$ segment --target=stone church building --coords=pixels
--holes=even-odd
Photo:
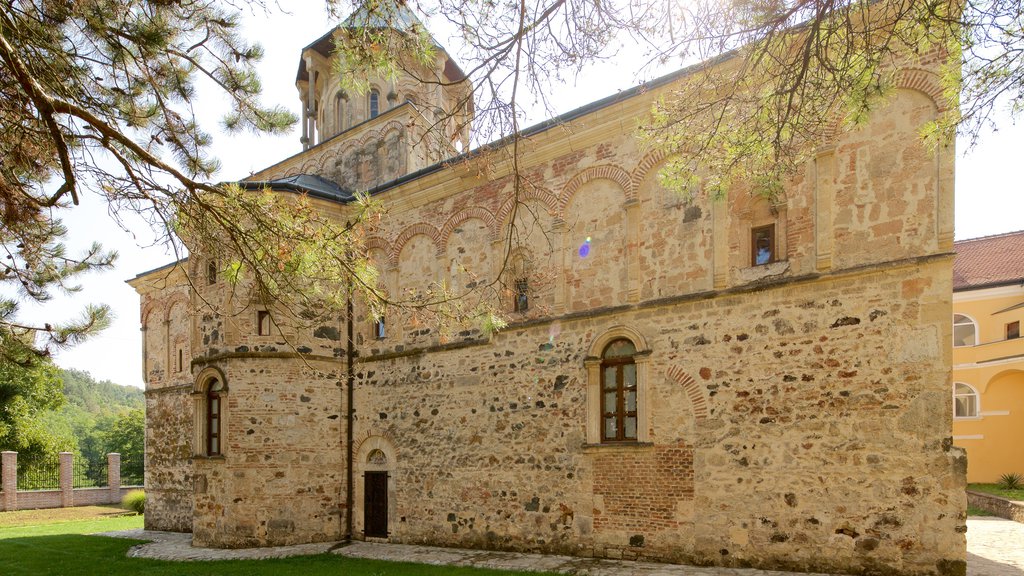
[[[689,204],[659,186],[657,174],[666,157],[643,149],[632,129],[687,71],[682,70],[526,129],[519,169],[538,185],[514,202],[508,163],[481,164],[468,149],[472,106],[463,72],[441,47],[422,72],[445,82],[423,83],[410,76],[374,82],[364,96],[343,92],[330,59],[333,35],[346,34],[346,22],[302,51],[296,82],[305,112],[303,150],[252,176],[242,185],[308,196],[319,208],[343,214],[354,190],[367,189],[388,211],[365,245],[387,291],[396,294],[443,282],[457,289],[508,275],[500,300],[509,326],[491,335],[470,329],[450,336],[397,310],[376,321],[363,304],[355,303],[352,405],[348,403],[345,323],[300,330],[270,322],[267,308],[238,308],[215,264],[200,254],[131,279],[142,300],[147,415],[146,446],[147,528],[192,532],[195,546],[245,547],[370,538],[398,542],[689,563],[854,573],[963,574],[965,553],[964,457],[951,443],[950,342],[954,151],[924,147],[917,130],[942,110],[937,58],[924,57],[899,69],[895,94],[859,129],[835,132],[775,203],[738,189],[718,202],[701,196]]]

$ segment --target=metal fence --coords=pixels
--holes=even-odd
[[[60,490],[60,469],[59,458],[53,457],[45,458],[35,462],[20,464],[17,471],[17,490]]]
[[[104,487],[108,486],[108,466],[106,457],[93,461],[88,460],[85,456],[74,458],[72,469],[72,484],[74,488]]]
[[[142,458],[130,458],[122,456],[120,467],[121,486],[140,486],[144,484],[144,462]]]

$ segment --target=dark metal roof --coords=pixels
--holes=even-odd
[[[267,188],[273,190],[292,191],[307,194],[311,196],[343,203],[347,203],[352,201],[356,198],[353,192],[342,188],[334,182],[318,175],[300,174],[267,181],[242,181],[237,184],[246,190],[259,190]]]

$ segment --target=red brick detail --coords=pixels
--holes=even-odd
[[[574,176],[563,188],[559,197],[559,214],[562,215],[577,191],[582,185],[598,179],[608,179],[618,184],[624,191],[626,200],[632,200],[635,196],[629,174],[619,167],[614,165],[602,165],[588,168]]]
[[[164,321],[170,321],[170,315],[173,309],[176,304],[184,304],[187,310],[189,303],[189,298],[184,292],[175,292],[166,302],[164,312]]]
[[[630,177],[632,190],[637,190],[647,178],[652,170],[663,162],[670,154],[669,152],[661,149],[657,149],[645,155],[634,169]]]
[[[409,226],[400,233],[391,247],[389,257],[392,262],[398,262],[398,258],[402,250],[411,238],[417,235],[424,235],[431,239],[439,254],[439,231],[434,227],[428,224],[420,222]]]
[[[707,418],[708,414],[708,410],[707,401],[700,387],[694,379],[694,378],[676,366],[672,366],[667,370],[666,375],[669,379],[679,384],[684,390],[690,400],[695,419],[700,420]]]
[[[444,253],[447,249],[447,244],[451,234],[455,229],[469,219],[475,218],[484,221],[488,228],[489,234],[493,238],[497,235],[497,231],[495,227],[495,218],[489,211],[481,207],[467,207],[452,215],[443,226],[439,233],[440,249]]]
[[[906,68],[898,71],[894,77],[894,87],[902,89],[909,89],[918,91],[926,95],[932,100],[940,114],[949,111],[949,100],[944,96],[941,81],[937,74],[926,70],[913,68]],[[839,115],[822,136],[822,142],[831,142],[843,131],[845,119]]]
[[[521,188],[518,200],[520,203],[530,200],[537,200],[546,206],[550,214],[554,217],[561,217],[558,201],[553,194],[545,190],[529,187]],[[500,223],[503,228],[509,223],[507,221],[510,217],[516,202],[515,194],[510,194],[510,197],[504,201],[495,217],[495,222]]]
[[[387,257],[389,261],[377,264],[395,265],[395,262],[391,260],[391,243],[380,237],[368,237],[363,242],[363,246],[366,253],[368,253],[372,250],[378,250],[384,253]]]
[[[895,78],[895,86],[898,88],[915,90],[923,93],[929,96],[935,104],[937,109],[940,113],[948,110],[949,100],[944,95],[940,80],[937,74],[926,70],[911,68],[900,69]]]
[[[680,526],[677,509],[678,502],[694,499],[693,449],[684,443],[672,445],[656,446],[650,450],[640,448],[634,451],[619,451],[596,454],[594,458],[594,494],[603,496],[604,510],[594,510],[594,530],[619,530],[639,534],[651,534]]]

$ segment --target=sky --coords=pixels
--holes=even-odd
[[[175,258],[164,246],[153,246],[153,235],[144,222],[127,221],[129,232],[118,228],[107,212],[106,204],[96,196],[84,195],[82,205],[68,211],[63,218],[69,229],[69,248],[80,250],[97,241],[121,254],[114,270],[82,277],[82,291],[71,297],[60,297],[42,306],[23,304],[24,318],[46,321],[77,316],[86,303],[110,304],[116,317],[111,327],[90,341],[56,355],[58,365],[88,371],[97,379],[143,388],[139,296],[124,282],[142,272],[170,263]],[[976,146],[969,150],[959,141],[957,155],[955,220],[957,240],[1023,229],[1024,197],[1021,193],[1021,177],[1016,173],[1024,144],[1024,128],[1008,120],[1001,123],[999,131],[985,133]],[[335,23],[328,18],[321,1],[288,2],[290,14],[247,14],[244,31],[252,37],[261,39],[266,55],[258,68],[264,85],[264,102],[284,105],[298,115],[301,107],[294,81],[301,49],[327,32]],[[228,136],[214,132],[213,155],[223,162],[216,179],[223,181],[236,180],[300,151],[300,128],[297,124],[291,134],[275,137],[244,134]],[[556,113],[562,113],[672,70],[673,66],[639,75],[621,72],[636,68],[624,49],[614,61],[584,70],[578,78],[557,89]],[[212,126],[227,109],[227,99],[213,91],[199,91],[200,120]],[[427,24],[442,45],[453,46],[429,20]],[[527,125],[543,120],[543,115],[528,120]]]

